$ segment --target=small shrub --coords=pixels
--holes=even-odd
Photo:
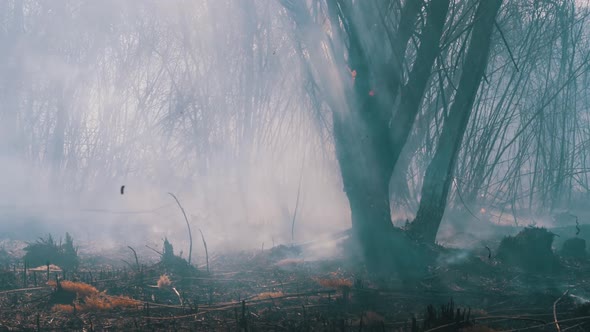
[[[185,276],[189,276],[197,271],[195,267],[188,264],[186,260],[174,254],[174,250],[172,244],[165,238],[163,246],[163,254],[161,258],[160,264],[166,271],[176,275]]]
[[[570,258],[581,259],[586,258],[587,255],[586,250],[586,241],[581,238],[571,238],[566,240],[563,244],[561,252],[560,252],[562,256]]]
[[[515,236],[508,236],[502,239],[498,252],[497,258],[508,264],[519,267],[528,272],[550,272],[559,266],[558,261],[552,249],[552,246],[555,235],[544,228],[532,227],[527,227],[520,232]]]
[[[79,258],[72,238],[69,233],[66,233],[65,242],[60,241],[56,242],[50,234],[45,238],[41,238],[33,243],[29,243],[24,249],[25,253],[24,260],[31,266],[39,266],[43,265],[54,264],[62,268],[69,270],[75,270],[79,265]]]

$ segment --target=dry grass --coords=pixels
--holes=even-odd
[[[168,288],[170,287],[172,283],[168,275],[164,274],[160,276],[157,282],[157,287],[161,289],[164,288]]]
[[[52,311],[56,312],[73,313],[74,309],[75,308],[71,305],[57,304],[52,307]]]
[[[133,308],[139,306],[142,302],[123,296],[109,296],[103,293],[98,293],[87,297],[82,300],[78,300],[75,304],[76,310],[80,312],[99,311],[105,311],[120,308]],[[61,312],[70,313],[74,311],[74,305],[67,305],[57,304],[52,307],[52,310],[56,312]]]
[[[304,260],[302,259],[290,258],[286,258],[275,263],[276,266],[283,266],[281,267],[293,266],[304,263]]]
[[[110,296],[103,294],[96,294],[85,299],[83,303],[80,304],[80,311],[100,311],[109,310],[117,308],[127,308],[136,307],[141,303],[135,300],[128,297],[118,296]]]
[[[69,281],[61,281],[60,284],[62,289],[67,292],[74,293],[80,298],[84,298],[99,293],[99,292],[95,287],[85,283]],[[55,281],[49,281],[47,284],[53,287],[57,286]]]
[[[107,295],[103,292],[99,292],[95,287],[81,282],[63,281],[60,283],[62,290],[68,292],[76,294],[77,298],[73,305],[68,305],[58,304],[53,306],[51,310],[58,312],[74,312],[74,304],[77,311],[83,312],[88,311],[100,311],[109,310],[117,308],[125,308],[136,307],[142,303],[128,297],[120,296],[111,296]],[[48,284],[56,288],[56,283],[51,280]]]
[[[47,265],[43,265],[38,267],[33,268],[29,268],[29,271],[44,272],[48,271],[47,270]],[[50,264],[49,267],[49,271],[52,272],[61,272],[62,270],[60,267],[53,264]]]
[[[335,279],[316,279],[316,280],[322,287],[341,290],[344,289],[349,289],[351,288],[353,284],[350,280],[343,278],[337,278]]]
[[[283,292],[279,291],[277,292],[265,292],[258,294],[255,298],[254,296],[253,300],[259,300],[276,298],[284,296]]]

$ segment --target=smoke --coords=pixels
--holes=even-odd
[[[310,100],[301,88],[304,77],[287,27],[290,21],[278,4],[264,1],[108,1],[96,2],[17,0],[2,3],[0,46],[7,51],[0,55],[0,170],[2,222],[1,235],[28,239],[68,231],[80,242],[97,243],[102,247],[160,242],[166,236],[181,250],[188,252],[186,225],[178,208],[167,192],[175,192],[188,213],[197,252],[200,228],[212,251],[267,247],[293,241],[304,241],[348,227],[350,221],[334,156],[315,115],[308,112]],[[120,185],[126,185],[125,195],[119,194]],[[297,206],[297,189],[302,188]]]

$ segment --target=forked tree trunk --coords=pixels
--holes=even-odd
[[[369,72],[369,67],[360,45],[356,40],[354,30],[347,31],[351,45],[349,49],[351,67],[358,71],[354,88],[354,97],[349,101],[350,112],[335,112],[333,117],[336,152],[340,167],[345,191],[349,201],[354,232],[369,270],[378,273],[392,272],[392,268],[410,277],[421,270],[425,265],[417,248],[413,248],[410,240],[399,230],[393,227],[391,217],[389,183],[393,170],[412,128],[431,74],[431,69],[439,52],[439,46],[449,6],[449,0],[436,0],[429,3],[427,9],[427,20],[420,41],[415,62],[407,83],[400,89],[401,99],[399,109],[392,120],[393,128],[388,127],[389,120],[384,115],[392,112],[391,105],[384,104],[381,100],[369,94],[370,78],[362,75]],[[393,94],[397,93],[397,86],[388,91]]]
[[[486,68],[491,46],[491,38],[496,17],[503,0],[480,0],[475,16],[475,20],[467,54],[465,59],[464,68],[454,102],[450,110],[448,118],[444,122],[443,128],[435,154],[425,173],[420,204],[415,220],[410,226],[410,231],[414,237],[428,243],[434,243],[446,206],[448,194],[452,181],[456,160],[469,119],[475,98]]]

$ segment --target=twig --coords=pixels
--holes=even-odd
[[[161,256],[163,256],[163,253],[147,245],[144,246],[149,249],[150,249],[155,252]]]
[[[127,261],[123,259],[120,260],[122,261],[128,265],[129,265],[129,266],[132,270],[134,268],[132,264]]]
[[[528,330],[537,329],[541,327],[544,327],[550,324],[554,324],[553,323],[552,321],[551,323],[549,323],[522,328],[512,329],[508,330],[504,330],[501,332],[512,332]],[[583,320],[590,320],[590,316],[581,316],[583,317],[579,317],[561,320],[561,323],[578,321]]]
[[[586,322],[583,322],[563,329],[562,332],[563,332],[576,328],[581,328],[582,325],[586,324]]]
[[[476,220],[481,221],[469,208],[465,203],[460,192],[460,190],[456,177],[454,177],[453,180],[455,184],[457,194],[461,202],[469,214],[475,218]]]
[[[553,307],[553,311],[554,323],[558,332],[561,332],[561,329],[557,319],[557,313],[556,308],[557,304],[561,301],[561,299],[569,293],[569,289],[568,289],[554,302]]]
[[[181,296],[180,294],[175,287],[172,287],[172,289],[177,296],[179,300],[180,304],[180,305],[184,307],[183,301]]]
[[[52,287],[30,287],[28,288],[14,289],[12,290],[2,291],[1,290],[0,295],[10,294],[12,293],[25,292],[37,290],[49,289]]]
[[[514,65],[517,72],[519,72],[519,69],[517,64],[514,58],[510,48],[506,39],[499,25],[495,19],[494,23],[499,32],[502,39],[506,47],[512,62],[513,62]]]
[[[138,272],[140,271],[140,266],[138,260],[137,254],[135,250],[130,246],[127,247],[133,252],[137,268]]]
[[[504,316],[498,315],[500,316],[490,316],[478,317],[474,318],[475,321],[482,320],[500,319],[505,321],[506,320],[514,320],[527,321],[545,324],[547,324],[545,320],[528,317],[520,316]]]
[[[207,244],[204,237],[203,233],[201,229],[199,229],[200,235],[201,233],[202,241],[204,246],[206,258],[206,266],[208,274],[210,272],[209,263],[208,249]]]
[[[173,197],[176,202],[178,205],[185,219],[187,225],[189,236],[189,247],[188,264],[191,265],[192,251],[193,244],[192,239],[192,233],[190,227],[189,221],[186,214],[184,209],[178,199],[173,193],[169,192],[168,194]]]

